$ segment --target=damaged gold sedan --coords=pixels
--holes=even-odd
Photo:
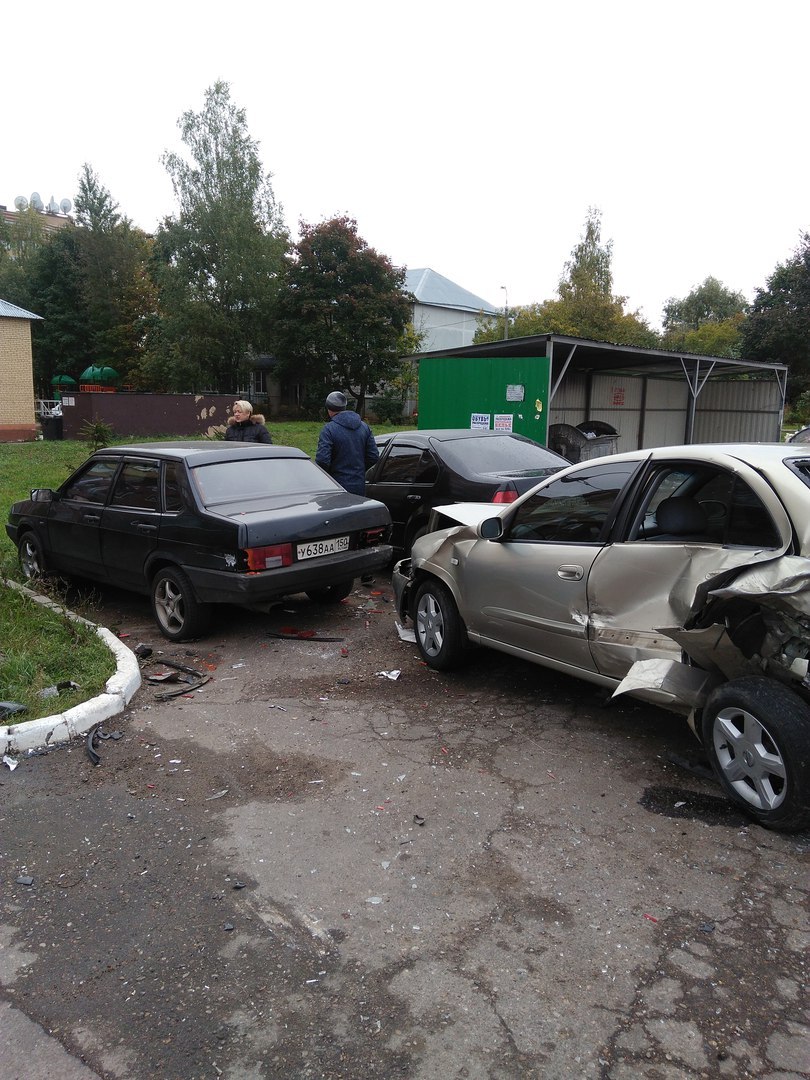
[[[683,713],[703,742],[716,775],[729,796],[763,826],[787,831],[810,823],[810,445],[720,444],[659,448],[605,457],[575,465],[538,485],[513,504],[496,510],[489,504],[458,504],[437,508],[436,514],[461,524],[424,535],[393,571],[399,615],[413,620],[420,656],[435,670],[457,667],[471,643],[491,647]]]

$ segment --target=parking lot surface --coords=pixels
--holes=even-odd
[[[797,1078],[810,1076],[807,987],[808,834],[779,835],[746,821],[721,795],[684,720],[636,702],[611,702],[595,688],[489,652],[475,653],[463,673],[431,673],[397,632],[388,578],[383,574],[332,609],[299,599],[264,614],[224,611],[217,631],[203,641],[174,646],[157,635],[145,600],[103,591],[96,618],[153,654],[143,661],[144,686],[97,744],[98,766],[79,742],[2,771],[0,851],[0,1017],[6,1033],[0,1077],[209,1078],[323,1077],[496,1078]],[[168,660],[210,677],[201,687],[148,678],[172,673]]]

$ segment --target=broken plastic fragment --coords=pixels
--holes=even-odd
[[[26,706],[18,702],[6,701],[0,701],[0,720],[6,716],[19,712],[23,712],[27,711]]]
[[[39,697],[45,699],[55,696],[58,696],[61,691],[66,690],[76,690],[80,689],[79,685],[72,681],[66,680],[45,688],[39,691]]]
[[[398,669],[387,671],[378,671],[374,674],[390,679],[388,680],[396,681],[399,677],[402,672]]]
[[[6,754],[3,757],[3,763],[8,767],[10,771],[14,771],[19,763],[17,760]]]

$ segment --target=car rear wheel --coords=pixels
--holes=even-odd
[[[45,573],[45,562],[44,553],[41,542],[35,534],[29,531],[20,538],[18,545],[19,562],[23,574],[26,580],[31,580],[42,577]]]
[[[765,677],[755,676],[732,681],[717,688],[710,696],[703,711],[702,730],[705,747],[714,770],[728,795],[764,827],[783,830],[798,830],[810,824],[810,708],[788,688]]]
[[[163,567],[153,578],[151,590],[151,599],[154,616],[163,635],[171,641],[181,641],[198,637],[207,629],[211,617],[210,606],[199,603],[195,596],[190,582],[182,571],[174,567]]]
[[[443,584],[429,577],[419,585],[414,598],[413,615],[417,647],[422,657],[429,666],[436,670],[448,670],[459,665],[464,658],[468,644],[465,626],[451,593]]]
[[[318,589],[307,590],[306,594],[314,603],[329,604],[339,603],[351,593],[354,583],[353,579],[348,581],[339,583]]]

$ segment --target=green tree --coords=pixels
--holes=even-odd
[[[9,225],[3,223],[4,227],[0,233],[0,297],[10,302],[30,310],[33,300],[30,284],[31,268],[41,250],[48,242],[42,214],[30,206],[24,210],[18,212],[14,221]]]
[[[810,389],[810,233],[804,233],[791,259],[778,265],[767,281],[766,287],[758,290],[742,329],[742,352],[747,358],[789,364],[788,398],[791,402]]]
[[[26,276],[32,309],[45,320],[33,326],[35,376],[41,393],[47,396],[47,386],[54,374],[70,374],[77,378],[88,365],[112,366],[125,382],[131,381],[144,349],[145,329],[156,305],[154,285],[149,274],[151,240],[117,212],[117,205],[88,164],[84,166],[79,181],[76,220],[53,233],[26,264]]]
[[[236,389],[239,373],[247,369],[251,355],[267,350],[272,306],[288,237],[271,185],[271,174],[263,172],[258,146],[248,133],[245,111],[231,102],[229,84],[219,81],[206,91],[201,112],[186,111],[177,124],[191,160],[171,152],[162,157],[180,206],[179,215],[165,219],[158,231],[155,244],[156,270],[160,296],[160,327],[153,330],[145,374],[175,389]]]
[[[39,251],[28,267],[28,282],[31,298],[31,309],[43,319],[32,324],[32,343],[35,381],[40,397],[51,397],[51,379],[58,374],[68,374],[77,379],[86,365],[92,362],[91,330],[87,313],[83,283],[80,271],[80,246],[78,230],[70,225],[57,231]]]
[[[98,176],[89,164],[85,162],[79,177],[79,187],[74,206],[74,219],[79,226],[96,233],[113,232],[121,223],[121,216],[118,212],[118,205],[113,199],[109,191],[102,184]]]
[[[709,276],[683,299],[669,298],[664,307],[663,327],[665,331],[680,331],[698,330],[705,324],[710,322],[719,323],[733,318],[747,310],[747,303],[743,294],[729,289],[716,278]]]
[[[309,396],[320,396],[324,387],[344,389],[357,399],[359,413],[364,411],[365,398],[397,374],[402,350],[412,348],[414,336],[403,339],[410,322],[412,301],[404,291],[405,271],[372,248],[358,235],[356,221],[345,215],[315,225],[300,223],[300,239],[288,259],[274,320],[274,344],[281,374],[306,385]]]
[[[656,347],[659,342],[658,335],[638,313],[624,311],[627,298],[613,293],[612,257],[612,240],[603,244],[601,238],[601,215],[597,209],[589,207],[584,232],[566,264],[558,285],[557,298],[517,308],[510,312],[510,337],[551,333],[646,347]],[[474,339],[475,343],[498,340],[504,336],[498,320],[481,319]]]
[[[730,290],[717,279],[710,276],[683,298],[669,298],[664,308],[662,345],[669,350],[704,355],[736,357],[740,355],[740,334],[747,303],[742,293]]]

